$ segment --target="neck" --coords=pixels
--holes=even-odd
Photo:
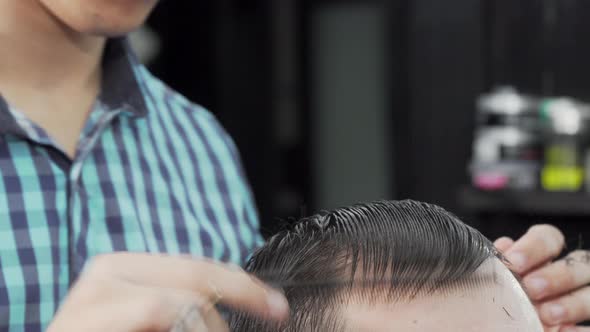
[[[0,0],[0,91],[10,93],[11,90],[17,90],[21,87],[49,93],[60,90],[64,91],[91,86],[97,86],[100,79],[100,64],[105,42],[105,37],[83,35],[68,28],[42,6],[39,0]]]

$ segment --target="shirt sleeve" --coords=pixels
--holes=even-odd
[[[240,229],[241,237],[245,239],[247,251],[242,254],[244,263],[250,257],[254,250],[261,246],[264,242],[260,229],[259,215],[257,210],[254,196],[244,169],[240,154],[234,141],[221,125],[214,115],[207,113],[211,116],[215,129],[224,141],[231,159],[226,162],[233,164],[237,178],[237,184],[236,188],[241,210],[239,212],[241,216],[241,225]]]

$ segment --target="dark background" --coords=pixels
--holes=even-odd
[[[150,67],[159,77],[192,100],[210,109],[220,120],[237,142],[257,200],[264,231],[268,234],[276,229],[280,219],[296,218],[320,209],[380,198],[409,198],[436,203],[456,213],[491,237],[503,234],[519,236],[534,222],[551,222],[565,229],[570,247],[581,245],[579,235],[587,235],[590,218],[586,194],[540,195],[518,193],[485,195],[468,191],[465,187],[469,182],[467,171],[474,128],[474,107],[477,96],[499,85],[510,84],[527,93],[570,96],[589,101],[590,47],[585,39],[590,29],[590,2],[583,0],[392,0],[388,1],[318,0],[201,0],[197,1],[163,1],[148,23],[162,38],[162,51]]]

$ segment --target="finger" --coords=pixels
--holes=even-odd
[[[229,332],[229,328],[227,324],[221,316],[218,311],[214,308],[211,310],[207,310],[205,316],[205,320],[206,324],[209,328],[210,331],[215,332]],[[201,331],[196,331],[199,332]]]
[[[511,264],[510,268],[516,273],[523,274],[537,266],[541,265],[550,261],[559,255],[563,249],[565,242],[564,235],[556,227],[549,225],[535,225],[529,229],[525,235],[515,242],[511,248],[506,252],[505,256]]]
[[[172,331],[179,332],[184,330],[189,331],[200,329],[201,331],[206,330],[205,322],[199,312],[198,320],[191,310],[198,310],[208,304],[206,299],[190,292],[181,291],[176,289],[168,289],[127,283],[129,289],[133,290],[136,294],[129,294],[137,303],[130,308],[134,308],[135,314],[130,316],[129,321],[135,327],[127,331]]]
[[[512,247],[515,242],[514,241],[514,240],[508,237],[501,237],[494,242],[494,246],[501,252],[503,253],[507,251],[510,247]]]
[[[190,292],[184,292],[173,289],[164,289],[141,285],[114,279],[106,280],[102,283],[96,284],[96,280],[86,280],[93,283],[88,287],[80,283],[70,294],[68,299],[57,314],[58,322],[52,331],[72,331],[72,330],[93,332],[106,331],[118,332],[139,331],[170,331],[178,317],[181,310],[189,304],[199,307],[205,303],[204,299]],[[89,307],[93,310],[83,310]]]
[[[590,252],[586,251],[574,251],[565,258],[528,274],[524,279],[524,284],[531,299],[536,300],[542,300],[548,298],[554,298],[568,293],[590,283]]]
[[[190,305],[180,312],[179,316],[178,316],[171,329],[166,330],[172,332],[202,332],[206,331],[221,332],[230,331],[227,325],[213,306],[207,304],[201,307]]]
[[[136,308],[135,320],[136,324],[133,328],[125,331],[201,332],[206,331],[228,331],[228,327],[216,310],[215,306],[206,299],[198,296],[191,292],[181,291],[176,289],[156,288],[147,286],[129,285],[136,291],[137,304],[131,308]]]
[[[206,323],[205,319],[198,306],[192,305],[188,305],[187,307],[180,310],[177,317],[173,323],[170,329],[167,329],[167,331],[174,332],[196,332],[209,331],[209,328]]]
[[[559,329],[559,332],[590,332],[590,327],[574,326],[564,326]]]
[[[257,279],[242,271],[217,263],[180,257],[132,253],[119,253],[99,257],[93,263],[93,268],[101,273],[111,273],[122,279],[162,288],[173,288],[190,291],[217,302],[266,318],[282,320],[288,316],[288,304],[283,294],[266,286]]]
[[[568,324],[575,324],[590,319],[590,287],[586,287],[572,293],[567,296],[562,297],[557,300],[542,304],[539,309],[540,316],[543,322],[549,325]]]

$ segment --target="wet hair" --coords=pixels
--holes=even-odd
[[[340,317],[339,308],[350,301],[361,301],[365,303],[410,301],[415,298],[435,293],[453,292],[458,289],[475,288],[495,277],[480,275],[474,272],[487,260],[494,257],[502,258],[491,242],[480,233],[462,222],[455,216],[438,206],[414,201],[380,201],[346,207],[322,213],[300,220],[291,227],[273,236],[251,257],[245,269],[268,283],[284,291],[291,307],[291,317],[284,325],[278,326],[250,316],[244,313],[233,313],[230,318],[231,331],[249,332],[284,331],[345,331],[345,320]]]

